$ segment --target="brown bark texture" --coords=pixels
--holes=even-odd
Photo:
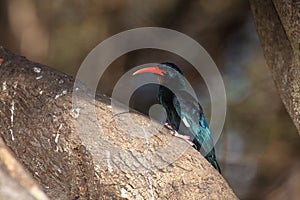
[[[46,194],[49,199],[238,199],[220,174],[195,150],[185,142],[168,134],[166,130],[148,118],[134,111],[117,115],[113,115],[110,99],[104,95],[98,94],[94,98],[78,97],[83,107],[77,108],[72,107],[73,78],[41,64],[32,62],[23,57],[14,54],[0,46],[0,131],[1,135],[0,148],[1,152],[0,161],[0,199],[4,198],[2,191],[8,186],[10,191],[24,195],[22,199],[47,199]],[[132,127],[132,122],[140,127],[147,135],[147,139],[130,134],[138,131],[136,127]],[[92,130],[95,123],[101,127],[101,134],[88,135]],[[91,104],[96,112],[96,119],[92,118],[92,111],[84,108]],[[4,177],[15,183],[4,185]],[[180,155],[173,153],[183,151]],[[21,175],[15,174],[22,170]]]
[[[283,102],[300,135],[300,0],[250,0],[251,4],[253,16],[258,34],[264,51],[265,58],[270,69],[275,83]]]
[[[1,138],[0,139],[0,195],[0,199],[7,200],[19,199],[22,200],[32,200],[36,199],[47,200],[49,199],[37,184],[28,173],[24,169],[14,157],[10,150],[6,146]]]

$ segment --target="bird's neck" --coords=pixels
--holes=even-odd
[[[168,103],[173,101],[173,98],[175,95],[170,89],[164,86],[160,86],[159,89],[159,98],[161,98],[161,101]]]

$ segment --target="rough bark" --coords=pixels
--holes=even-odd
[[[23,168],[8,149],[2,139],[0,137],[0,199],[11,200],[36,200],[34,199],[41,200],[48,200],[47,196],[43,193],[41,189],[37,184],[32,178]]]
[[[262,45],[267,63],[273,76],[274,81],[286,108],[300,134],[300,44],[300,1],[296,0],[250,0],[255,23]]]
[[[15,55],[0,46],[0,132],[4,142],[11,150],[15,156],[37,182],[50,199],[119,199],[123,198],[134,199],[237,199],[227,183],[217,171],[213,169],[210,165],[199,153],[182,141],[169,135],[166,130],[159,128],[146,117],[134,112],[126,113],[117,117],[112,115],[109,97],[100,94],[96,95],[96,100],[84,99],[85,104],[94,105],[98,119],[93,122],[89,113],[74,113],[72,106],[72,94],[74,79],[43,65],[32,62],[23,57]],[[74,122],[80,118],[84,119],[83,123],[100,123],[103,132],[101,136],[116,145],[121,151],[103,160],[98,157],[94,149],[105,155],[105,147],[96,145],[94,137],[84,141],[79,136]],[[180,145],[171,151],[179,151],[183,148],[185,152],[171,163],[169,157],[172,153],[165,152],[158,155],[156,152],[175,142]],[[142,137],[133,137],[125,131],[135,131],[130,125],[129,120],[144,127],[149,136],[147,141]],[[150,168],[143,166],[144,160],[149,158],[142,155],[146,151],[162,166],[154,165]]]

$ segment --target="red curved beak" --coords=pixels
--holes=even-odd
[[[149,67],[143,68],[139,70],[135,71],[132,75],[134,75],[132,76],[144,73],[152,73],[160,75],[164,75],[165,73],[165,71],[155,66],[151,67]]]

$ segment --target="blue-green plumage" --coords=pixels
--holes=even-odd
[[[187,91],[185,81],[183,77],[182,73],[179,68],[175,65],[171,63],[163,63],[157,66],[143,69],[136,72],[136,74],[140,73],[149,72],[155,73],[161,75],[160,79],[161,85],[159,88],[158,96],[158,100],[161,105],[165,108],[167,116],[166,123],[174,130],[181,134],[189,136],[194,148],[198,150],[212,165],[215,168],[221,173],[221,171],[216,159],[214,145],[213,147],[213,142],[209,128],[205,120],[203,110],[201,106],[195,98],[190,95]]]
[[[176,92],[176,96],[173,97],[173,105],[178,116],[181,120],[181,125],[177,131],[182,134],[187,134],[190,136],[190,140],[194,143],[193,147],[199,151],[219,172],[221,172],[220,168],[216,160],[215,151],[213,146],[213,142],[210,131],[204,117],[203,110],[200,104],[188,93],[184,90],[178,90],[174,92]],[[168,112],[174,112],[174,109],[173,109]]]

